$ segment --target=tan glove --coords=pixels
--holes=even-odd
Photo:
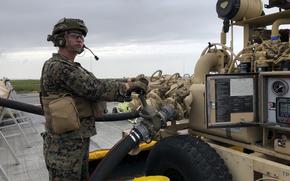
[[[134,92],[138,94],[145,94],[147,93],[149,81],[145,78],[141,78],[137,79],[137,81],[133,82],[131,89],[131,92]]]
[[[138,94],[145,94],[147,93],[149,81],[146,78],[142,77],[138,77],[136,78],[128,79],[128,82],[124,84],[125,86],[125,91],[127,95],[131,95],[132,92],[134,92]]]

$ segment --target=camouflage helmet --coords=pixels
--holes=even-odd
[[[56,47],[64,47],[66,42],[64,36],[65,32],[67,31],[71,31],[75,30],[76,31],[80,31],[84,37],[87,35],[88,30],[83,20],[79,19],[67,18],[63,18],[57,22],[54,26],[52,33],[52,35],[48,35],[47,37],[47,41],[52,41]]]
[[[55,25],[53,29],[52,35],[59,34],[66,31],[72,30],[76,30],[81,31],[84,37],[87,35],[88,30],[83,20],[79,19],[67,18],[62,18],[62,19],[58,21]]]

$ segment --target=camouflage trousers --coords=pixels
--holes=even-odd
[[[75,138],[73,139],[50,136],[46,133],[42,133],[43,139],[44,139],[43,152],[45,160],[46,165],[49,173],[49,181],[84,181],[89,179],[88,167],[89,141],[89,138]]]

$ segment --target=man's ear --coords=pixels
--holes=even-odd
[[[58,42],[60,47],[65,47],[66,43],[65,37],[61,38],[58,40]]]

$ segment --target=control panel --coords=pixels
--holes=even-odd
[[[288,97],[277,97],[276,100],[276,121],[279,123],[283,123],[290,124],[290,98]]]
[[[268,114],[266,122],[275,123],[289,124],[290,126],[290,94],[289,90],[290,80],[289,76],[275,76],[273,77],[268,77],[266,80],[267,88],[267,92],[266,92],[268,108],[267,107]]]
[[[256,116],[257,110],[257,74],[229,74],[225,75],[221,74],[206,75],[206,105],[207,119],[208,127],[227,126],[242,124],[246,125],[246,124],[258,121]]]

